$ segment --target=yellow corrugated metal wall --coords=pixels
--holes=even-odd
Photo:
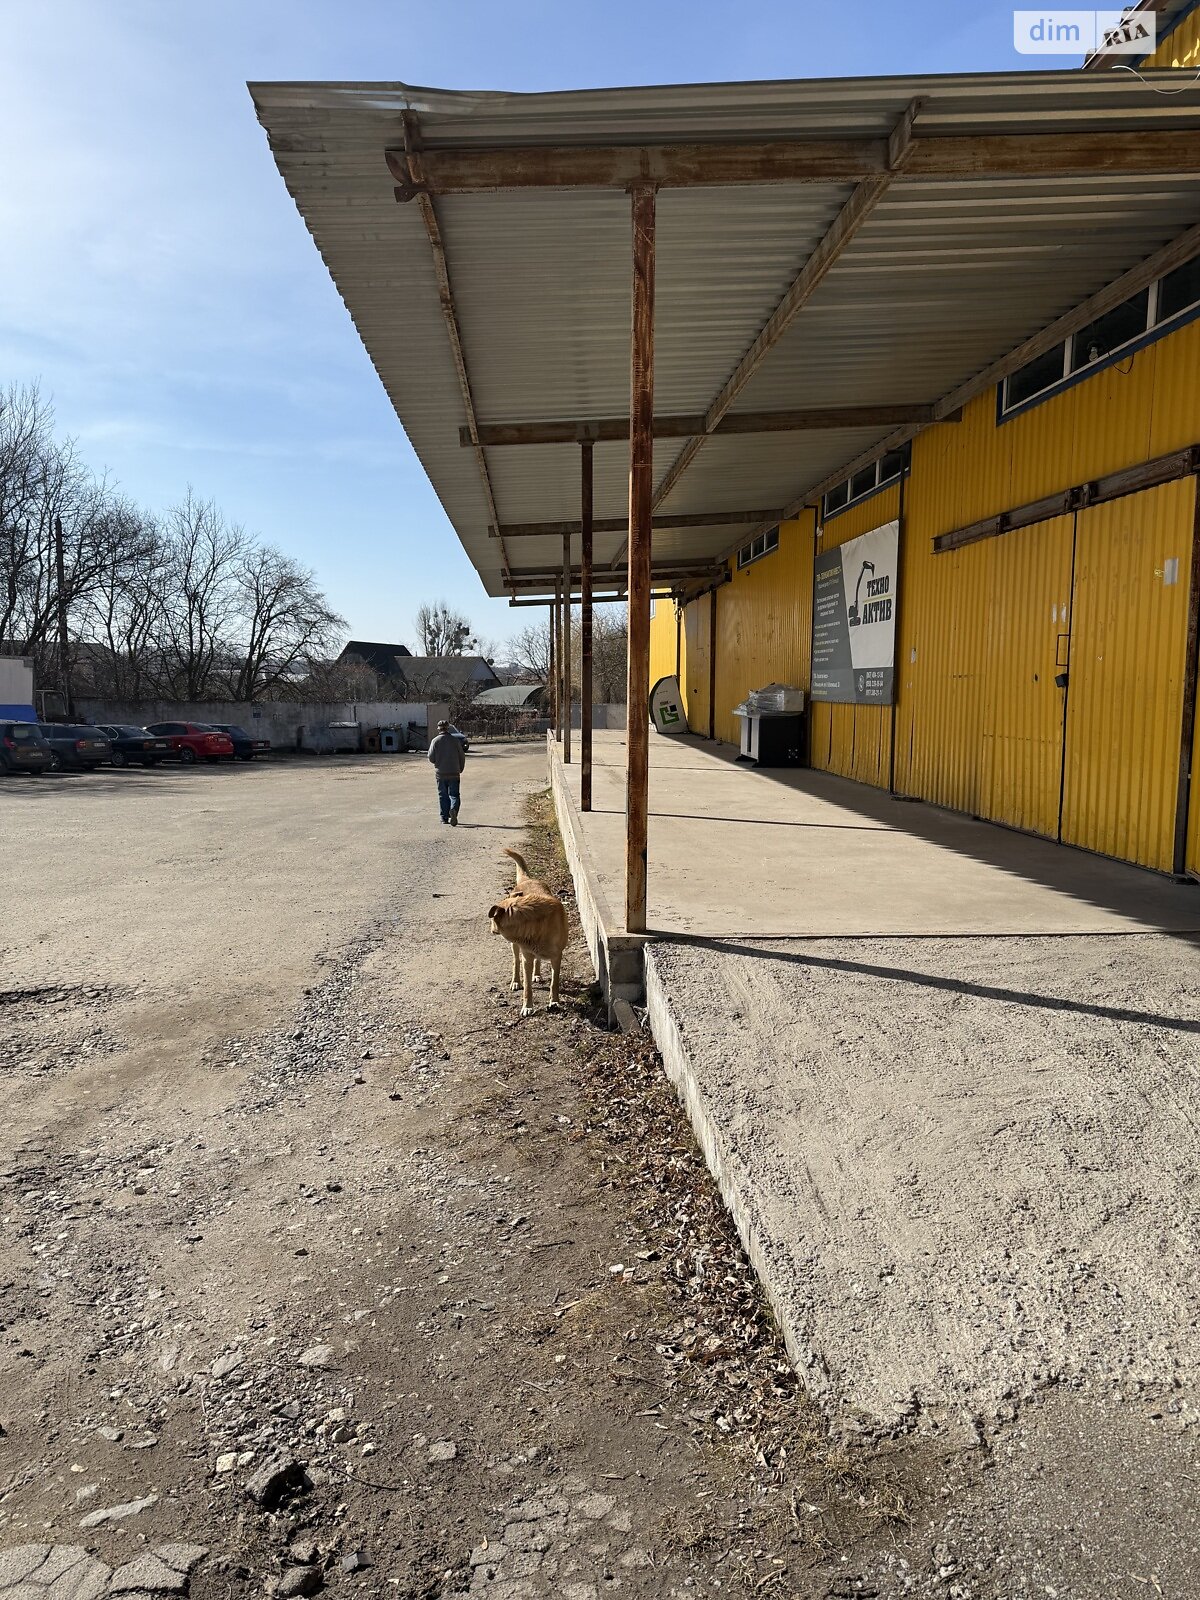
[[[651,688],[661,677],[674,675],[676,668],[676,630],[675,607],[670,599],[657,598],[653,603],[650,636],[650,682]]]
[[[1171,870],[1178,771],[1190,559],[1195,498],[1194,480],[1186,479],[1080,512],[1076,545],[1062,838],[1067,842],[1162,870]]]
[[[1146,65],[1156,67],[1200,68],[1200,9],[1188,16],[1171,34],[1164,39],[1157,49],[1147,60]]]
[[[684,611],[684,650],[685,672],[682,687],[689,725],[693,732],[707,736],[709,721],[709,695],[710,619],[713,598],[711,594],[693,601]]]
[[[929,501],[946,496],[945,482],[928,474],[917,475],[914,450],[914,468],[906,489],[906,528],[899,595],[899,623],[896,647],[896,790],[962,811],[977,813],[980,806],[982,737],[986,699],[986,638],[992,554],[989,540],[934,558],[926,531]]]
[[[1192,324],[1002,425],[996,422],[994,389],[966,406],[962,422],[929,429],[916,438],[906,496],[906,524],[897,651],[897,788],[902,792],[1051,836],[1057,833],[1053,744],[1062,709],[1044,678],[1069,600],[1069,519],[1062,518],[935,557],[930,544],[936,534],[1200,440],[1200,393],[1193,377],[1200,361],[1200,322]],[[1122,828],[1097,819],[1123,804],[1117,779],[1109,796],[1090,801],[1094,824],[1076,823],[1078,840],[1116,838]],[[1094,559],[1115,575],[1121,566],[1103,530],[1131,524],[1095,521],[1087,529]],[[1151,539],[1162,530],[1162,513],[1144,495],[1121,503]],[[1186,513],[1179,511],[1173,531],[1185,589],[1191,539]],[[1156,702],[1162,748],[1179,740],[1166,697]],[[1170,838],[1159,838],[1155,858],[1169,854]],[[1076,783],[1094,782],[1079,765]],[[1099,575],[1088,592],[1099,597]]]
[[[749,691],[775,680],[807,687],[809,677],[814,531],[814,515],[810,513],[781,525],[779,549],[740,571],[735,570],[731,581],[718,591],[716,737],[735,744],[741,739],[738,723],[732,712]]]
[[[878,786],[885,786],[889,783],[892,716],[891,706],[863,706],[813,702],[810,708],[810,760],[814,767]],[[822,529],[821,550],[829,550],[891,521],[899,516],[900,492],[898,483],[832,519]]]
[[[937,534],[1200,440],[1200,320],[1005,423],[997,425],[994,389],[967,405],[961,422],[929,428],[915,438],[905,508],[896,664],[896,787],[899,792],[1052,837],[1059,833],[1059,787],[1064,783],[1063,837],[1072,842],[1161,868],[1170,868],[1194,490],[1190,480],[935,556],[930,542]],[[740,732],[731,710],[749,690],[774,679],[809,686],[814,525],[811,514],[782,528],[779,551],[738,573],[718,592],[717,737],[735,743]],[[881,786],[888,783],[892,734],[889,708],[812,705],[813,766]],[[692,727],[707,732],[708,616],[706,596],[684,613],[684,694]],[[824,530],[825,548],[854,537],[897,515],[899,492],[892,488],[833,519]],[[652,675],[675,671],[675,618],[670,602],[658,601],[652,631]],[[1189,868],[1200,873],[1200,741],[1197,737],[1197,793],[1189,817]],[[1054,684],[1062,634],[1073,631],[1070,687],[1066,699]],[[1178,561],[1178,582],[1162,581],[1167,560]],[[1076,595],[1070,593],[1074,543]]]
[[[1066,515],[986,542],[988,591],[979,814],[1010,826],[1051,837],[1057,837],[1062,773],[1065,691],[1056,685],[1056,677],[1068,664],[1075,518]]]

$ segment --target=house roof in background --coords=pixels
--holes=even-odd
[[[351,657],[356,658],[382,676],[394,676],[397,670],[397,657],[408,657],[412,654],[405,645],[355,640],[351,639],[343,648],[338,659],[344,661]]]
[[[459,693],[473,683],[477,682],[485,686],[494,686],[499,680],[486,659],[480,656],[441,656],[427,657],[408,655],[396,662],[395,674],[401,677],[418,698],[427,698],[435,689],[443,693]]]

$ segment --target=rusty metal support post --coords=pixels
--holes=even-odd
[[[581,704],[580,756],[581,810],[589,813],[592,808],[592,703],[593,695],[592,624],[593,466],[593,445],[586,443],[581,446],[581,678],[580,686]]]
[[[558,577],[554,587],[554,660],[555,664],[554,695],[555,712],[554,723],[554,735],[560,745],[563,741],[563,580]]]
[[[715,707],[717,672],[716,664],[717,652],[717,609],[719,588],[715,585],[710,593],[709,644],[709,702],[708,737],[711,741],[716,739],[715,722]]]
[[[1193,479],[1195,497],[1185,651],[1182,712],[1173,860],[1173,874],[1180,878],[1187,876],[1187,851],[1191,809],[1197,802],[1193,789],[1196,777],[1192,762],[1196,726],[1198,679],[1200,675],[1200,474]]]
[[[684,610],[683,602],[678,599],[674,602],[675,610],[675,640],[676,648],[675,652],[676,680],[679,685],[681,697],[684,693],[684,687],[682,681],[682,622]]]
[[[627,758],[626,811],[627,818],[625,924],[628,932],[643,933],[647,925],[647,879],[650,607],[653,482],[654,305],[656,193],[652,185],[639,184],[632,187],[632,299],[628,567]]]
[[[548,613],[549,636],[548,647],[548,674],[547,691],[550,703],[548,709],[553,731],[557,737],[558,719],[557,665],[557,583],[555,589],[555,598],[549,602]]]
[[[563,534],[563,583],[564,601],[562,625],[562,646],[564,713],[564,726],[563,749],[564,763],[569,764],[571,760],[572,685],[571,597],[572,587],[571,542],[570,534]]]

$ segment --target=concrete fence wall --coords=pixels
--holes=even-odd
[[[95,697],[81,697],[76,700],[76,717],[83,722],[131,724],[137,726],[170,721],[237,724],[253,736],[265,736],[280,750],[330,751],[347,746],[353,738],[351,730],[330,730],[330,724],[358,722],[363,732],[389,726],[414,727],[414,737],[425,740],[439,719],[451,716],[446,703],[363,702],[327,704],[283,702],[244,703],[240,702],[214,702],[196,703],[160,702],[137,705]],[[622,704],[593,704],[593,727],[598,730],[625,728],[627,708]],[[580,727],[579,706],[573,708],[572,726]],[[548,724],[543,720],[535,725],[541,732]]]
[[[235,702],[182,703],[164,702],[135,706],[99,698],[79,698],[76,703],[77,719],[92,723],[120,723],[138,726],[171,721],[237,724],[253,736],[267,737],[276,748],[322,752],[350,746],[355,738],[351,729],[331,729],[330,724],[358,722],[363,732],[389,726],[407,727],[414,723],[416,737],[425,739],[429,727],[450,714],[445,704],[388,702],[319,704],[284,702],[243,703]]]
[[[627,707],[625,703],[593,703],[593,728],[597,730],[624,730],[627,725]],[[578,721],[574,720],[572,726],[579,726]]]

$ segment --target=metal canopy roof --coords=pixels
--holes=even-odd
[[[729,415],[784,409],[933,404],[1200,220],[1200,89],[1167,74],[1060,72],[680,86],[527,95],[436,91],[397,84],[253,84],[249,88],[275,158],[425,469],[489,594],[553,591],[536,577],[561,563],[561,539],[535,535],[495,537],[475,450],[459,444],[468,416],[421,204],[398,203],[386,153],[404,161],[405,113],[420,137],[477,424],[622,417],[629,407],[630,205],[617,169],[685,151],[659,191],[656,253],[655,414],[705,413],[863,180],[881,172],[887,189],[732,404]],[[664,519],[785,507],[892,433],[886,426],[711,435],[655,509]],[[576,521],[579,515],[580,450],[575,443],[485,447],[487,473],[500,526]],[[695,182],[688,152],[750,146],[813,160],[802,181]],[[747,522],[655,528],[655,574],[709,566],[754,530]],[[627,513],[628,443],[595,444],[595,517],[617,520]],[[520,187],[463,191],[461,173],[484,152],[509,152]],[[915,108],[913,161],[888,175],[888,139]],[[619,570],[624,534],[596,533],[596,587]],[[653,459],[658,486],[689,444],[685,438],[658,438]]]

